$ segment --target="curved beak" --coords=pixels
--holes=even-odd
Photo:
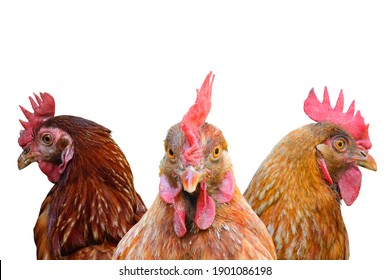
[[[356,163],[356,164],[360,166],[368,169],[373,171],[377,171],[377,166],[376,162],[373,157],[366,152],[364,151],[360,151],[360,155],[357,160]]]
[[[31,153],[29,148],[26,149],[25,148],[18,158],[18,166],[19,170],[20,170],[26,167],[31,164],[31,163],[36,161],[36,155]]]
[[[198,184],[200,180],[201,175],[198,171],[197,172],[193,166],[188,166],[184,171],[181,176],[181,178],[183,185],[184,190],[189,193],[193,193],[195,191]]]

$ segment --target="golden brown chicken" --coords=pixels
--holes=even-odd
[[[214,126],[205,122],[211,107],[211,93],[214,76],[210,73],[206,78],[201,88],[197,94],[197,100],[180,122],[169,129],[165,142],[165,153],[160,165],[160,179],[159,194],[152,205],[144,216],[125,236],[119,243],[114,255],[115,259],[275,259],[276,255],[272,240],[264,225],[250,207],[240,192],[235,181],[232,164],[227,148],[227,143],[221,131]]]
[[[348,206],[354,202],[358,195],[361,186],[362,176],[358,166],[376,170],[376,163],[369,153],[372,145],[369,138],[368,129],[359,111],[354,115],[354,101],[346,113],[343,114],[344,100],[342,91],[334,108],[331,107],[326,87],[322,104],[318,99],[312,89],[304,105],[304,110],[309,117],[318,122],[301,127],[289,133],[276,145],[257,171],[244,194],[249,203],[266,225],[275,243],[278,259],[349,259],[349,245],[347,231],[342,216],[340,205],[342,199]]]

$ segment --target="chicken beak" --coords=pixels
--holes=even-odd
[[[35,155],[34,155],[30,153],[30,149],[27,148],[26,150],[25,148],[18,158],[18,167],[20,171],[29,165],[33,162],[37,160],[35,160]]]
[[[362,167],[366,168],[370,170],[377,171],[377,166],[376,162],[372,156],[363,151],[361,151],[361,156],[357,159],[356,164]]]
[[[200,174],[195,170],[193,166],[188,166],[184,171],[181,176],[182,181],[184,190],[189,193],[193,193],[195,191],[200,179]]]

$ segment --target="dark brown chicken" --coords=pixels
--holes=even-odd
[[[23,150],[18,160],[18,169],[23,169],[33,162],[37,162],[41,170],[54,185],[43,202],[34,230],[34,235],[38,259],[111,259],[114,250],[118,242],[125,234],[142,216],[146,210],[144,203],[135,190],[133,184],[133,176],[129,165],[123,153],[110,136],[110,130],[89,120],[73,116],[54,116],[55,106],[53,97],[47,93],[41,93],[40,97],[35,94],[36,102],[30,98],[34,113],[29,112],[21,106],[21,108],[29,122],[20,121],[25,129],[20,132],[19,143]]]
[[[276,258],[274,246],[265,226],[252,210],[240,192],[235,182],[232,165],[227,149],[227,143],[221,131],[214,126],[205,122],[211,107],[211,96],[213,77],[210,72],[198,93],[196,102],[189,110],[181,122],[171,127],[165,140],[165,154],[160,165],[160,179],[159,194],[148,211],[143,217],[125,236],[118,245],[114,258],[121,259],[272,259]]]
[[[354,115],[354,101],[347,112],[343,113],[344,102],[343,93],[341,92],[335,108],[331,107],[326,87],[322,104],[318,99],[312,89],[304,105],[304,110],[309,117],[318,122],[301,127],[289,133],[276,145],[257,171],[244,194],[249,203],[266,225],[275,243],[278,259],[349,259],[349,244],[347,231],[342,216],[340,205],[342,199],[349,207],[358,196],[361,184],[362,176],[358,166],[376,170],[376,164],[373,158],[368,153],[372,145],[369,138],[368,129],[359,111]]]

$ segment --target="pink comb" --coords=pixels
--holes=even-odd
[[[205,79],[200,89],[201,90],[197,90],[197,98],[195,102],[184,116],[181,122],[181,126],[190,144],[190,148],[184,151],[184,156],[186,160],[189,164],[196,165],[198,162],[201,156],[198,143],[196,137],[195,133],[196,129],[204,124],[207,117],[210,111],[211,107],[211,101],[212,87],[215,75],[210,72]]]
[[[372,148],[368,133],[368,126],[370,125],[364,123],[364,119],[358,110],[354,115],[355,107],[355,101],[352,102],[346,113],[343,113],[344,105],[344,97],[341,89],[338,99],[334,108],[331,107],[328,91],[325,86],[323,101],[322,104],[315,95],[314,89],[311,89],[307,98],[304,103],[304,112],[313,120],[319,122],[323,122],[325,121],[334,123],[341,126],[347,130],[363,148],[368,149]]]
[[[18,140],[19,145],[23,148],[32,140],[32,134],[33,130],[43,123],[46,120],[53,117],[55,113],[55,103],[54,99],[50,94],[46,93],[40,93],[40,97],[33,93],[36,99],[36,103],[32,97],[29,97],[30,102],[33,109],[34,113],[32,113],[25,109],[24,107],[20,106],[21,109],[28,121],[29,122],[19,120],[25,130],[20,130],[20,136]]]

